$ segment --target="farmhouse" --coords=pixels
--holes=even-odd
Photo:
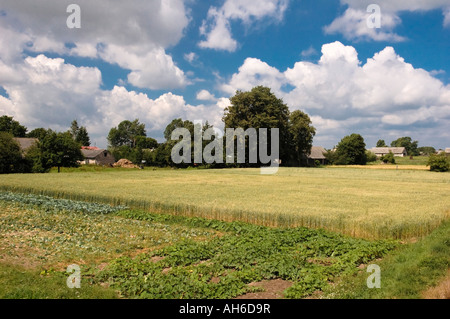
[[[450,148],[446,148],[445,151],[446,156],[450,157]]]
[[[312,146],[310,154],[307,157],[307,161],[308,165],[315,165],[316,161],[319,161],[321,165],[325,165],[327,161],[327,160],[324,154],[327,152],[323,147],[319,146]]]
[[[405,157],[408,155],[405,147],[376,147],[371,149],[371,153],[372,151],[377,157],[381,157],[390,153],[391,152],[393,153],[395,157]]]
[[[84,161],[81,161],[80,164],[85,165],[94,165],[111,166],[115,163],[115,159],[114,157],[109,151],[95,147],[82,147],[81,151],[84,157]]]
[[[22,153],[26,153],[30,147],[31,148],[34,145],[38,143],[39,140],[36,138],[13,138],[19,145],[22,152]]]

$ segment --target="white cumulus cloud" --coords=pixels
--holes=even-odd
[[[450,6],[448,7],[444,10],[444,27],[450,27]]]
[[[202,48],[206,48],[234,52],[238,46],[238,42],[233,37],[230,22],[233,20],[237,20],[248,26],[264,19],[269,19],[273,21],[281,21],[288,6],[289,0],[266,0],[258,1],[236,0],[226,0],[221,8],[211,7],[208,12],[207,18],[204,20],[199,33],[206,38],[198,44]]]
[[[8,95],[9,102],[4,109],[4,114],[13,114],[20,121],[32,126],[41,126],[52,125],[59,128],[60,124],[70,122],[69,118],[76,119],[80,113],[87,117],[93,116],[97,111],[92,107],[94,96],[98,94],[101,83],[101,73],[97,68],[87,67],[78,67],[68,64],[61,58],[51,59],[41,54],[34,58],[28,56],[23,63],[10,67],[0,62],[0,84],[5,90]],[[13,78],[7,75],[14,71]]]
[[[278,93],[281,92],[281,88],[286,81],[285,77],[279,70],[256,58],[247,58],[239,69],[239,72],[234,74],[229,82],[221,85],[221,90],[231,95],[233,95],[238,90],[251,90],[254,86],[262,85],[270,87],[273,91]]]
[[[37,2],[33,0],[25,0],[19,1],[3,0],[0,18],[0,38],[3,43],[11,43],[5,48],[0,48],[0,59],[6,62],[17,60],[25,49],[39,53],[51,52],[84,57],[104,59],[108,62],[131,70],[129,77],[130,83],[140,88],[159,89],[164,88],[183,87],[188,84],[184,72],[176,66],[171,56],[166,53],[167,48],[178,43],[190,20],[183,0],[152,1],[134,0],[130,3],[111,0],[96,1],[80,0],[76,2],[81,7],[81,29],[69,29],[65,23],[69,15],[65,8],[74,1],[64,0],[57,1],[43,0]]]
[[[439,9],[443,10],[444,14],[444,27],[449,24],[448,10],[449,4],[448,0],[400,0],[396,1],[386,0],[379,0],[374,2],[373,0],[340,0],[341,4],[348,7],[343,14],[335,19],[332,23],[324,28],[325,32],[329,34],[341,33],[347,40],[364,40],[385,41],[398,42],[406,40],[406,38],[396,33],[395,28],[399,26],[402,22],[399,16],[400,12],[422,12]],[[373,17],[373,11],[368,10],[369,6],[375,4],[380,8],[381,18],[381,24],[380,28],[375,28],[366,22]]]
[[[445,127],[450,127],[450,85],[446,86],[430,72],[413,66],[396,53],[393,47],[387,47],[364,62],[360,61],[356,49],[351,46],[345,46],[340,41],[323,45],[321,59],[316,63],[299,61],[291,68],[281,71],[258,59],[248,58],[230,80],[221,86],[224,92],[233,93],[237,90],[248,90],[257,85],[267,85],[293,109],[302,109],[311,115],[314,124],[318,126],[317,141],[324,141],[326,135],[330,144],[332,139],[336,142],[349,130],[365,133],[368,138],[376,139],[378,135],[389,134],[394,130],[405,132],[413,131],[414,134],[420,135],[432,144],[434,138],[426,128],[434,127],[440,132],[446,131]],[[288,84],[291,88],[288,92],[282,88]],[[441,134],[443,140],[445,134]]]
[[[58,131],[64,131],[68,129],[72,120],[77,119],[80,124],[87,127],[92,141],[97,146],[106,147],[106,138],[110,129],[118,125],[121,121],[138,119],[146,125],[149,136],[160,137],[161,133],[170,122],[176,118],[188,119],[193,121],[199,119],[220,127],[224,108],[230,103],[225,99],[214,99],[199,105],[191,105],[185,102],[184,97],[168,92],[154,99],[149,98],[147,94],[131,91],[122,86],[116,86],[111,90],[105,90],[101,89],[102,79],[100,70],[94,67],[79,67],[69,64],[63,58],[50,58],[41,54],[36,57],[28,57],[23,61],[13,65],[7,65],[0,61],[0,84],[6,92],[6,97],[0,95],[0,113],[12,116],[30,130],[38,127],[51,128]]]
[[[217,100],[215,96],[207,90],[202,90],[198,92],[196,97],[198,100],[207,101],[215,101]]]

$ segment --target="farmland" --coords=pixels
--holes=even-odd
[[[66,200],[55,200],[49,197],[2,193],[0,220],[1,235],[0,240],[1,253],[0,268],[9,277],[0,277],[0,298],[48,297],[48,287],[41,287],[38,295],[29,287],[11,286],[10,279],[18,274],[11,267],[16,267],[29,276],[39,271],[38,283],[49,277],[60,282],[58,289],[64,288],[64,271],[67,265],[75,263],[82,266],[83,279],[82,286],[90,290],[94,287],[109,287],[96,292],[95,297],[112,296],[112,288],[125,298],[174,299],[221,299],[232,298],[261,291],[259,287],[248,284],[276,279],[284,281],[287,288],[284,292],[284,298],[302,298],[322,289],[338,275],[356,272],[358,266],[381,257],[399,245],[394,241],[369,241],[331,233],[303,228],[277,229],[237,222],[229,223],[202,219],[153,214],[141,211],[113,209]],[[93,292],[83,290],[81,297]],[[63,289],[64,296],[71,297],[67,291]]]
[[[427,171],[345,168],[308,169],[304,168],[282,168],[276,176],[261,176],[258,169],[196,170],[145,170],[117,171],[109,170],[96,172],[51,174],[47,175],[12,175],[1,177],[0,189],[39,194],[70,199],[129,206],[134,208],[191,217],[200,217],[225,221],[241,221],[269,227],[292,227],[301,226],[325,229],[361,238],[374,239],[390,238],[397,239],[407,239],[426,235],[450,215],[450,174],[438,174]]]
[[[284,168],[275,176],[263,176],[255,169],[203,170],[71,170],[43,175],[3,175],[0,184],[0,298],[128,298],[165,299],[229,299],[264,294],[268,284],[284,287],[271,296],[296,299],[317,296],[328,298],[402,298],[420,297],[423,290],[438,283],[447,272],[449,261],[448,231],[450,175],[418,170],[393,169],[331,168],[316,169]],[[367,289],[363,270],[372,262],[383,266],[383,283],[387,288],[379,292]],[[73,291],[66,287],[66,267],[71,264],[81,265],[82,289]]]

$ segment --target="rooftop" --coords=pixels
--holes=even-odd
[[[322,159],[326,159],[326,158],[324,154],[326,151],[323,147],[319,146],[312,146],[310,155],[307,157],[311,159],[315,159],[319,160]]]
[[[85,158],[92,159],[96,158],[96,157],[101,154],[106,150],[97,148],[93,149],[88,149],[82,148],[81,150],[82,154]]]
[[[22,150],[24,151],[28,149],[39,141],[37,138],[13,138],[19,145],[21,149]]]
[[[394,153],[395,154],[401,154],[405,152],[407,152],[406,151],[405,147],[376,147],[371,149],[371,151],[375,153],[375,154],[380,153],[386,154],[390,152]]]

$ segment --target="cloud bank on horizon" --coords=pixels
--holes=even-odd
[[[30,129],[41,127],[66,130],[74,118],[86,126],[95,144],[105,147],[109,129],[124,120],[140,119],[153,137],[161,138],[166,125],[175,118],[195,120],[202,119],[218,127],[223,125],[221,119],[230,97],[238,90],[248,90],[257,85],[267,85],[293,109],[301,109],[310,115],[317,130],[315,144],[331,148],[345,135],[358,132],[364,136],[369,147],[379,139],[390,141],[402,136],[411,136],[423,145],[450,147],[450,86],[448,77],[450,63],[432,56],[415,55],[415,33],[402,30],[402,24],[420,18],[433,22],[440,31],[430,42],[430,51],[448,56],[449,45],[442,42],[450,37],[450,4],[448,0],[380,1],[382,28],[367,28],[367,6],[374,1],[341,0],[322,23],[320,5],[303,7],[302,3],[286,0],[267,0],[256,2],[237,0],[212,1],[207,4],[189,0],[173,0],[157,1],[135,0],[123,3],[111,0],[94,1],[4,0],[0,9],[0,114],[12,116]],[[294,19],[303,12],[317,17],[317,25],[311,26],[318,36],[313,40],[305,33],[299,32],[299,21]],[[67,6],[74,2],[81,7],[81,29],[70,29],[66,27]],[[267,46],[264,40],[279,38],[279,43]],[[436,20],[428,14],[439,14],[441,20]],[[420,65],[433,66],[427,70]],[[410,63],[403,55],[415,61]]]

